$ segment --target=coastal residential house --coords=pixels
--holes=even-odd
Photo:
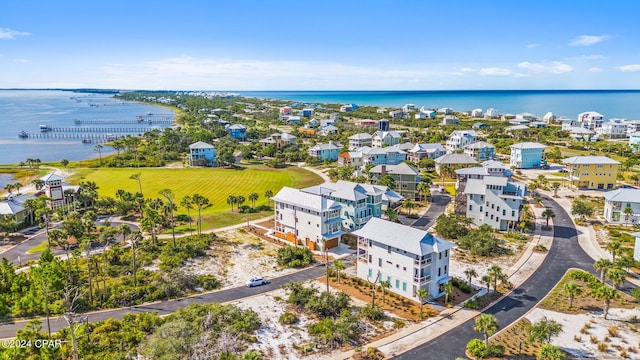
[[[318,158],[322,161],[326,160],[333,161],[338,161],[338,155],[341,149],[342,148],[337,146],[331,141],[327,144],[317,144],[314,146],[309,148],[308,151],[309,156]]]
[[[441,176],[447,173],[452,173],[457,169],[466,168],[479,163],[470,156],[466,154],[462,154],[450,153],[452,154],[447,154],[435,159],[436,166],[436,172]]]
[[[459,125],[459,118],[455,116],[451,115],[447,115],[442,119],[441,124],[443,126],[448,126],[450,125],[455,126]]]
[[[486,160],[478,167],[473,167],[463,168],[455,170],[456,178],[456,189],[462,192],[467,180],[470,179],[482,179],[486,176],[506,177],[510,179],[512,175],[512,171],[507,168],[503,163],[495,160]]]
[[[362,119],[355,122],[356,127],[364,127],[375,126],[377,125],[377,121],[370,119]]]
[[[556,116],[551,112],[547,112],[543,117],[543,121],[548,124],[554,123],[556,120]]]
[[[352,105],[350,104],[345,104],[340,107],[340,111],[343,112],[352,112],[354,110]]]
[[[406,152],[392,146],[381,148],[376,148],[364,147],[357,150],[362,154],[363,160],[363,166],[367,166],[368,164],[381,165],[385,164],[388,165],[396,165],[406,160]]]
[[[546,146],[542,144],[533,142],[524,142],[511,145],[510,148],[511,152],[510,157],[510,166],[521,169],[539,168],[547,164],[544,158],[544,150]]]
[[[407,114],[405,111],[401,110],[393,110],[389,112],[389,115],[391,119],[401,119],[407,116]]]
[[[425,144],[417,144],[411,149],[407,151],[407,160],[417,163],[422,159],[425,158],[435,159],[441,156],[446,154],[446,149],[439,143],[427,143]]]
[[[631,188],[620,188],[605,193],[604,196],[605,201],[604,206],[604,217],[607,222],[615,224],[634,225],[640,223],[640,190]]]
[[[445,147],[449,152],[455,152],[464,149],[468,145],[475,143],[477,138],[477,133],[473,130],[454,130],[450,135],[446,142]]]
[[[445,107],[438,109],[437,112],[443,115],[449,115],[453,114],[453,109],[448,107]]]
[[[489,129],[490,128],[490,124],[485,123],[481,122],[477,122],[472,125],[473,130],[474,129],[481,130],[485,129]]]
[[[584,128],[594,131],[599,128],[603,126],[604,119],[603,115],[594,111],[589,111],[578,114],[578,120],[582,122]]]
[[[422,230],[396,223],[376,218],[371,220],[361,229],[353,232],[357,237],[357,277],[374,282],[387,281],[390,286],[389,290],[399,295],[417,302],[421,301],[417,296],[418,290],[425,289],[432,298],[440,297],[444,292],[444,286],[450,279],[450,272],[449,261],[454,244]]]
[[[189,159],[189,165],[193,167],[194,166],[203,166],[208,167],[217,166],[216,158],[217,152],[213,145],[200,141],[189,145],[190,154]]]
[[[640,120],[628,120],[624,122],[627,124],[627,136],[629,137],[633,134],[640,132]]]
[[[370,134],[364,133],[360,133],[353,135],[348,138],[349,144],[349,148],[350,150],[354,150],[363,147],[372,145],[372,137]]]
[[[65,204],[64,187],[64,178],[54,173],[50,173],[40,178],[44,184],[43,190],[48,199],[47,202],[49,204],[50,208],[54,209],[62,206]]]
[[[464,153],[470,156],[479,162],[489,160],[493,160],[495,157],[495,146],[483,141],[479,141],[464,147]]]
[[[300,111],[300,115],[303,117],[312,117],[314,113],[314,109],[312,108],[304,108]]]
[[[417,108],[415,104],[405,104],[402,108],[402,110],[406,113],[412,112],[417,110]]]
[[[423,111],[422,110],[414,115],[415,119],[427,119],[434,118],[437,116],[437,112],[433,110],[429,110]]]
[[[601,127],[595,129],[595,133],[601,136],[605,136],[611,139],[616,139],[623,138],[627,137],[627,126],[626,122],[622,119],[611,119],[607,122],[603,123]]]
[[[569,184],[577,188],[605,190],[609,190],[615,188],[619,165],[622,163],[604,156],[575,156],[561,160],[567,166]]]
[[[327,136],[331,134],[336,134],[339,130],[338,128],[332,125],[328,125],[328,126],[321,127],[318,132],[319,134],[323,136]]]
[[[401,143],[394,145],[393,146],[393,147],[399,150],[406,152],[414,148],[415,146],[413,143],[409,142],[403,142],[405,143]]]
[[[485,113],[484,117],[489,119],[491,118],[495,118],[500,116],[500,112],[497,110],[493,108],[488,108]]]
[[[629,139],[629,143],[628,141],[629,146],[634,150],[632,151],[639,151],[640,149],[640,132],[638,132],[630,134]]]
[[[472,110],[470,116],[475,118],[482,117],[483,115],[483,110],[479,108]]]
[[[302,190],[284,187],[273,197],[275,211],[273,235],[280,238],[296,244],[303,244],[312,249],[332,248],[338,246],[342,233],[341,205],[325,196],[306,192]]]
[[[401,163],[396,165],[378,165],[369,170],[369,177],[372,184],[378,184],[381,178],[387,175],[391,176],[395,183],[396,187],[392,189],[407,199],[418,200],[420,197],[417,190],[417,186],[421,180],[419,173],[419,170],[405,163]]]
[[[290,106],[284,106],[279,109],[279,114],[282,115],[287,115],[291,114],[291,110],[292,110]]]
[[[296,137],[290,134],[286,133],[275,133],[264,139],[259,140],[263,147],[265,147],[273,143],[277,148],[281,148],[285,147],[289,145],[296,145]]]
[[[230,136],[234,139],[241,141],[246,141],[247,137],[247,130],[245,126],[240,124],[235,124],[233,125],[227,126],[226,129]]]
[[[359,169],[363,167],[363,156],[361,152],[353,151],[338,153],[338,166],[350,166],[355,169]]]
[[[372,147],[377,148],[381,148],[387,146],[392,146],[400,143],[402,139],[402,135],[396,131],[378,131],[372,135]]]
[[[521,211],[526,193],[526,183],[511,181],[509,178],[500,176],[485,176],[481,179],[467,179],[464,191],[466,198],[466,217],[470,218],[478,226],[485,224],[502,231],[506,230],[514,225],[519,221]]]
[[[533,114],[527,112],[523,112],[515,115],[515,120],[525,120],[529,122],[538,120],[536,116]]]
[[[6,200],[0,201],[0,216],[11,216],[15,222],[19,224],[25,221],[28,215],[25,207],[20,203],[16,201],[12,195],[11,197]]]

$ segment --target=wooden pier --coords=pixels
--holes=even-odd
[[[144,133],[152,130],[155,128],[143,127],[50,127],[48,131],[43,133],[140,133]]]

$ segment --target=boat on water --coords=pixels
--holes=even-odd
[[[84,144],[88,144],[92,143],[92,140],[90,139],[83,139],[82,142]]]
[[[17,135],[21,138],[27,138],[29,137],[28,133],[24,132],[26,131],[22,131]]]
[[[40,125],[40,131],[42,132],[46,132],[52,130],[52,128],[47,125]]]
[[[83,122],[79,119],[77,119],[73,121],[75,122],[73,123],[77,124],[81,124]]]

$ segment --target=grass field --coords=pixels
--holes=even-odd
[[[323,182],[322,178],[309,171],[296,167],[277,169],[270,168],[260,165],[250,165],[234,169],[210,168],[124,168],[76,169],[74,175],[66,180],[70,183],[77,184],[83,181],[94,181],[98,186],[99,197],[115,197],[116,191],[120,189],[133,193],[139,192],[138,181],[130,179],[131,174],[141,173],[142,190],[146,199],[160,197],[159,191],[168,187],[175,193],[175,201],[178,206],[178,213],[186,214],[186,209],[178,205],[183,197],[197,193],[208,198],[211,205],[202,211],[203,219],[203,228],[214,228],[242,222],[247,220],[246,214],[231,213],[231,208],[226,202],[228,195],[242,195],[248,200],[243,204],[251,206],[248,196],[252,191],[259,194],[256,206],[268,203],[264,195],[266,190],[272,190],[274,195],[284,186],[299,188],[315,185]],[[250,219],[273,215],[272,211],[250,215]],[[190,214],[195,221],[197,210],[193,209]]]

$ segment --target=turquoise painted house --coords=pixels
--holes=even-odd
[[[629,135],[629,146],[635,151],[639,151],[640,149],[640,132],[636,132]]]
[[[245,141],[247,137],[247,130],[245,126],[238,124],[234,124],[236,125],[227,126],[226,129],[229,133],[232,138],[241,141]]]
[[[189,162],[190,166],[205,166],[210,167],[217,166],[216,158],[217,152],[213,145],[200,141],[189,145],[190,153]]]
[[[316,157],[323,161],[327,159],[330,161],[338,161],[338,155],[342,147],[335,146],[331,140],[328,144],[318,144],[308,149],[308,154],[311,156]]]
[[[527,142],[511,145],[510,166],[520,169],[540,168],[546,165],[546,161],[544,158],[544,149],[547,147],[541,143]]]

